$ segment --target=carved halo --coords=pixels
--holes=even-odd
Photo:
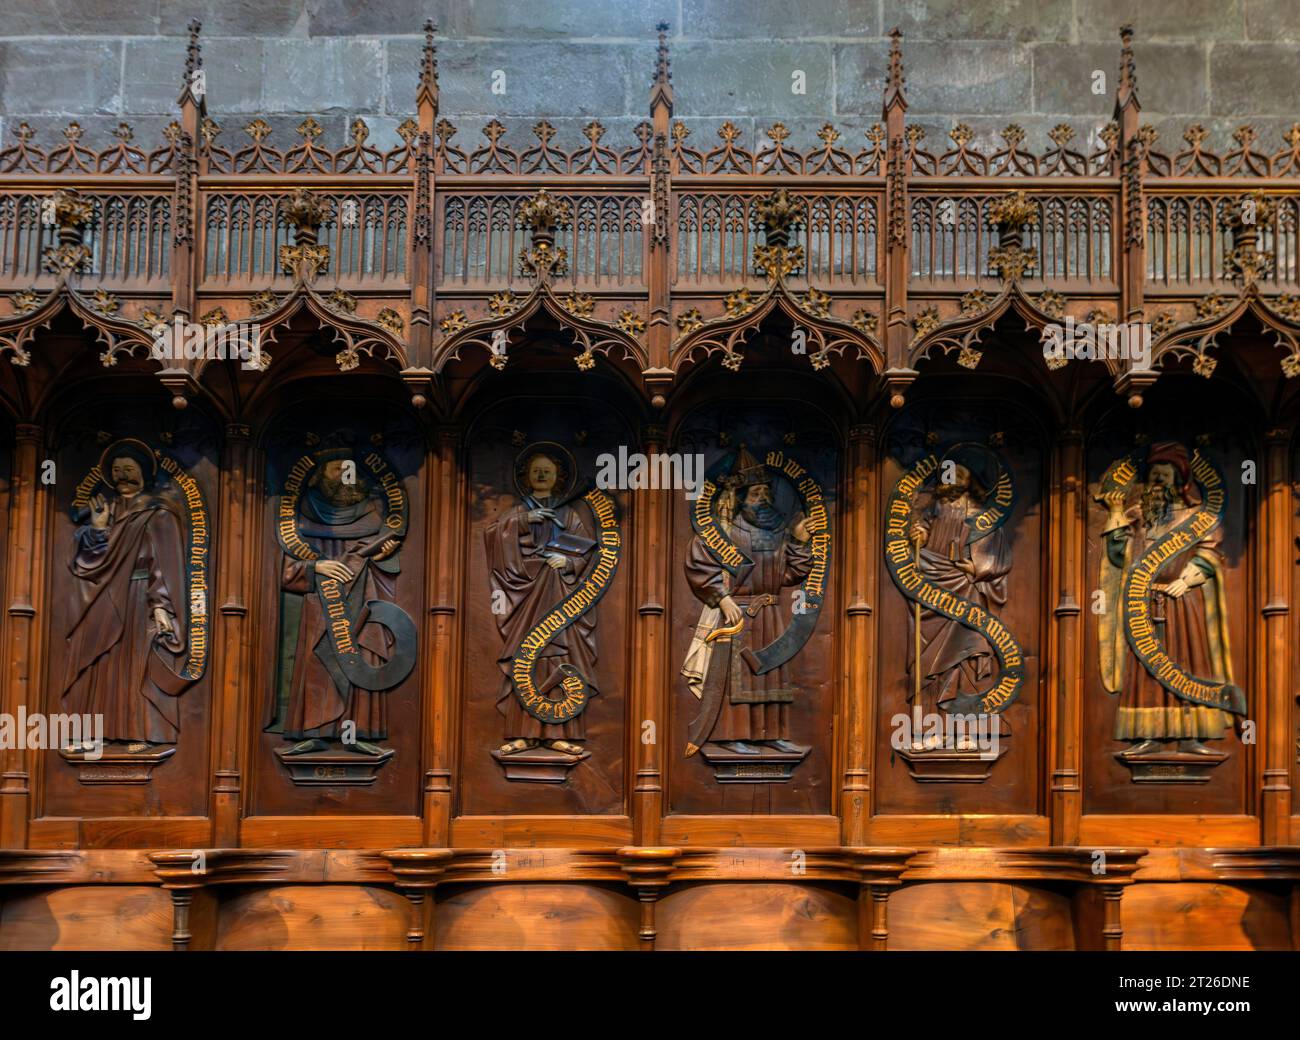
[[[521,498],[531,497],[531,491],[527,483],[527,467],[532,458],[540,454],[545,455],[554,461],[558,469],[556,487],[552,494],[564,499],[572,490],[576,481],[577,465],[572,453],[558,443],[549,441],[539,441],[526,446],[516,458],[514,469],[515,486]]]
[[[110,487],[111,469],[111,462],[115,458],[125,454],[141,463],[147,487],[151,487],[155,484],[157,475],[157,462],[155,453],[146,443],[136,438],[121,438],[110,443],[101,455],[98,465],[101,483]]]

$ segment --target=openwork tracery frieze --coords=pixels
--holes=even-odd
[[[1300,122],[1271,143],[1253,126],[1238,126],[1224,145],[1196,124],[1173,145],[1138,118],[1134,34],[1121,32],[1114,118],[1099,127],[1059,122],[1037,143],[1014,118],[991,137],[959,121],[940,143],[907,117],[902,36],[892,34],[880,118],[857,125],[760,123],[752,135],[734,119],[713,128],[674,119],[668,27],[660,27],[644,121],[620,134],[596,117],[568,131],[547,117],[516,127],[491,118],[478,134],[439,102],[434,27],[427,25],[412,108],[383,145],[363,118],[352,119],[342,142],[330,142],[322,120],[307,114],[285,136],[264,116],[232,117],[191,85],[203,62],[197,23],[192,29],[178,111],[151,148],[124,122],[98,147],[75,119],[54,142],[20,119],[0,146],[0,190],[0,348],[22,364],[34,333],[65,305],[97,332],[106,365],[149,345],[150,332],[178,315],[189,322],[220,307],[230,320],[261,322],[269,344],[297,312],[307,310],[336,342],[338,367],[348,372],[374,359],[402,373],[417,398],[467,343],[482,347],[478,362],[501,368],[539,322],[572,344],[576,367],[589,372],[603,353],[640,370],[646,395],[658,398],[681,367],[710,357],[729,370],[742,368],[745,342],[759,332],[796,332],[815,371],[843,354],[888,372],[896,405],[916,363],[941,348],[968,369],[980,366],[982,336],[1010,309],[1023,316],[1030,334],[1055,321],[1093,314],[1148,322],[1155,359],[1186,359],[1206,377],[1214,372],[1212,350],[1247,312],[1275,336],[1287,375],[1295,371],[1300,242]],[[1118,371],[1117,389],[1155,376]]]

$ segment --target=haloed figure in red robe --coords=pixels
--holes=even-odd
[[[129,754],[147,751],[151,745],[176,743],[180,726],[178,697],[194,682],[177,674],[187,646],[185,611],[184,527],[178,505],[155,490],[156,462],[148,447],[137,440],[112,444],[100,463],[110,493],[93,495],[76,531],[76,552],[70,564],[79,606],[68,636],[62,695],[66,712],[102,716],[104,742],[125,744]]]

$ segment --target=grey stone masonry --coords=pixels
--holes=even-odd
[[[165,0],[0,0],[0,134],[26,119],[49,145],[70,118],[81,121],[86,143],[97,144],[123,119],[134,125],[138,140],[152,142],[175,109],[189,20],[201,19],[209,106],[231,141],[254,112],[291,135],[299,116],[315,115],[336,148],[353,116],[363,116],[372,126],[372,145],[395,144],[395,127],[413,111],[422,22],[437,21],[442,114],[460,127],[460,144],[474,142],[487,119],[500,118],[516,136],[544,117],[558,128],[557,144],[575,146],[582,123],[598,117],[608,129],[607,145],[629,146],[632,127],[647,115],[656,21],[668,21],[677,116],[693,128],[693,140],[713,147],[716,125],[730,117],[749,139],[780,119],[803,148],[826,120],[854,139],[879,118],[888,31],[903,30],[909,120],[923,125],[934,147],[959,120],[990,141],[1007,122],[1025,127],[1029,145],[1042,148],[1047,130],[1064,120],[1085,140],[1110,118],[1122,22],[1134,24],[1142,119],[1160,129],[1164,145],[1176,151],[1185,126],[1199,121],[1221,147],[1236,126],[1250,121],[1272,147],[1300,112],[1300,9],[1293,0],[776,0]]]

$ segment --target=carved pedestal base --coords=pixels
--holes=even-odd
[[[65,750],[59,752],[60,756],[78,769],[78,780],[84,784],[111,784],[115,785],[144,784],[150,782],[152,771],[175,753],[175,746],[167,746],[155,751],[145,751],[134,754],[121,750],[106,747],[98,757],[90,758],[86,752]]]
[[[286,755],[287,748],[276,749],[276,756],[288,771],[294,785],[364,786],[374,783],[380,768],[392,758],[395,753],[393,749],[386,749],[382,755],[373,756],[342,750],[314,751],[296,755]]]
[[[1185,783],[1197,784],[1209,782],[1211,770],[1230,757],[1227,753],[1217,751],[1205,754],[1180,752],[1170,750],[1134,756],[1126,752],[1119,752],[1114,756],[1131,771],[1133,782],[1170,784]]]
[[[975,750],[959,750],[940,748],[921,750],[903,749],[896,752],[907,764],[911,778],[920,783],[981,783],[988,779],[993,766],[1011,749],[1001,742],[996,753]]]
[[[545,747],[539,746],[507,755],[497,750],[491,751],[492,756],[502,767],[508,781],[551,783],[565,782],[569,769],[590,756],[590,752],[584,751],[580,756]]]
[[[707,743],[700,749],[700,755],[713,767],[717,783],[784,783],[790,780],[794,769],[808,756],[809,749],[792,752],[785,752],[761,745],[753,745],[761,749],[758,755],[738,753],[714,743]]]

